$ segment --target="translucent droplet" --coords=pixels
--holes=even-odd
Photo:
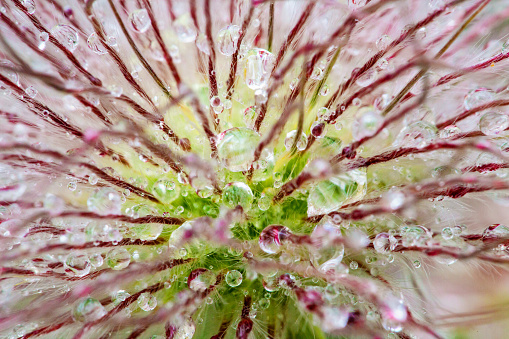
[[[225,186],[223,190],[222,196],[222,200],[225,205],[230,208],[233,208],[239,205],[245,210],[249,209],[253,200],[253,194],[249,186],[241,182],[237,182],[233,183],[230,183]]]
[[[101,188],[95,190],[89,197],[87,201],[87,206],[89,211],[99,214],[103,215],[116,214],[121,214],[121,206],[122,202],[120,196],[114,189],[108,188]]]
[[[267,195],[264,193],[263,192],[258,200],[258,207],[261,211],[265,211],[269,209],[270,208],[272,199]]]
[[[101,41],[99,37],[96,32],[92,32],[94,33],[91,33],[87,40],[87,44],[90,49],[96,54],[101,55],[106,54],[107,52],[106,48],[103,46]]]
[[[195,28],[194,23],[191,17],[188,13],[179,16],[173,23],[173,27],[177,36],[180,41],[187,43],[195,41],[197,36],[197,32]]]
[[[111,269],[116,270],[121,270],[125,268],[130,264],[131,258],[130,254],[129,253],[126,249],[122,248],[114,248],[107,253],[106,258],[106,263]]]
[[[377,112],[373,110],[367,108],[359,111],[357,119],[353,122],[352,127],[352,134],[355,140],[359,140],[365,137],[372,136],[379,128],[383,122],[383,117]]]
[[[55,195],[48,193],[45,197],[43,203],[43,207],[44,207],[46,211],[53,215],[57,215],[63,211],[65,206],[65,202],[59,197]]]
[[[113,305],[116,306],[123,302],[125,300],[129,297],[130,297],[130,294],[124,290],[118,290],[115,294],[113,298]]]
[[[215,275],[213,272],[203,268],[199,268],[191,272],[188,278],[187,284],[190,289],[197,292],[202,292],[209,288],[209,287],[215,283],[216,279]]]
[[[489,226],[489,227],[485,229],[482,235],[484,239],[489,238],[505,238],[509,236],[509,229],[507,226],[500,224],[494,224]]]
[[[329,222],[325,222],[316,226],[311,235],[312,240],[315,245],[311,253],[311,261],[316,268],[325,273],[332,274],[337,274],[344,271],[343,265],[341,264],[344,254],[344,244],[334,244],[334,240],[341,238],[341,233],[340,229]]]
[[[95,268],[97,268],[103,265],[104,261],[104,260],[101,254],[97,253],[90,255],[90,261],[91,265]]]
[[[386,33],[376,40],[376,45],[379,51],[384,50],[389,46],[391,40],[389,36]]]
[[[451,228],[449,227],[444,227],[441,232],[442,236],[445,240],[449,240],[453,238],[454,236],[454,234]]]
[[[356,80],[356,84],[361,87],[366,87],[372,84],[376,79],[378,74],[375,68],[370,68]]]
[[[36,97],[38,92],[35,88],[36,87],[30,86],[25,89],[25,92],[29,97],[34,98]]]
[[[35,12],[36,8],[35,0],[23,0],[22,3],[23,5],[26,9],[29,14],[33,14]]]
[[[192,339],[196,330],[196,326],[191,318],[189,318],[185,320],[184,324],[179,327],[174,337],[174,339]]]
[[[445,0],[428,0],[428,4],[429,6],[432,10],[436,10],[441,8],[444,7],[445,3]]]
[[[254,151],[260,140],[260,136],[253,130],[246,128],[236,128],[228,129],[217,136],[217,149],[219,158],[222,164],[232,172],[238,172],[245,171],[249,169],[254,159]]]
[[[311,73],[310,78],[316,81],[321,80],[323,77],[324,76],[323,71],[320,67],[314,67],[312,74]]]
[[[89,184],[94,185],[96,185],[98,181],[98,176],[93,173],[89,175],[88,180]]]
[[[322,122],[317,122],[319,121],[315,122],[314,122],[312,126],[310,131],[313,136],[318,139],[323,138],[325,135],[325,124]]]
[[[69,254],[66,259],[64,263],[65,272],[70,276],[77,277],[82,277],[86,275],[90,272],[91,268],[91,264],[88,256],[82,253],[76,252],[72,252],[74,253]]]
[[[255,90],[255,101],[256,105],[261,105],[266,103],[268,99],[268,94],[266,90],[262,89],[259,89]]]
[[[244,72],[246,85],[250,88],[254,90],[261,89],[267,87],[271,72],[275,62],[275,56],[268,51],[263,49],[256,48],[251,50],[246,54],[245,59],[245,68]]]
[[[151,24],[151,20],[146,9],[137,9],[139,10],[135,10],[129,14],[129,21],[133,30],[139,33],[143,33],[147,31]]]
[[[72,52],[77,48],[79,41],[79,36],[77,31],[74,27],[67,25],[63,24],[59,24],[52,28],[51,33],[62,45]]]
[[[70,181],[72,182],[69,182],[67,186],[70,191],[75,191],[77,187],[77,183],[74,181]]]
[[[199,50],[205,54],[210,55],[210,50],[208,42],[206,37],[204,34],[200,33],[200,34],[196,40],[196,44]]]
[[[230,270],[226,275],[225,280],[227,284],[231,287],[235,287],[239,286],[242,282],[243,281],[243,277],[241,273],[239,271],[235,270]]]
[[[81,300],[77,302],[73,309],[72,315],[74,320],[81,322],[89,322],[97,320],[103,317],[107,312],[103,305],[96,299],[89,297]]]
[[[416,268],[420,268],[421,266],[421,262],[419,260],[415,260],[413,263],[413,266]]]
[[[269,254],[274,254],[280,252],[284,241],[291,236],[290,230],[286,227],[281,225],[270,225],[265,228],[261,233],[259,239],[259,245],[261,249],[265,252]]]
[[[307,212],[308,216],[312,216],[331,212],[337,209],[343,205],[360,199],[365,195],[366,189],[366,172],[363,170],[355,170],[341,174],[317,183],[310,189],[307,201],[308,203],[308,208]]]
[[[482,133],[488,136],[495,136],[500,134],[509,127],[509,118],[506,114],[494,112],[488,112],[482,116],[479,122],[479,127]]]
[[[349,266],[350,268],[350,269],[354,270],[358,269],[358,265],[359,266],[357,261],[351,261]]]
[[[366,5],[368,1],[366,0],[348,0],[348,6],[353,9],[360,8]]]
[[[143,310],[148,312],[149,311],[153,310],[157,305],[157,300],[155,296],[148,292],[144,292],[138,297],[137,302],[138,306]]]
[[[399,209],[404,206],[406,199],[406,197],[404,193],[400,191],[396,190],[391,190],[384,194],[382,198],[381,203],[384,207],[390,210],[395,211]]]
[[[218,34],[217,42],[219,51],[226,56],[230,56],[236,51],[237,43],[240,37],[241,32],[241,28],[236,25],[228,25],[227,27],[220,30]]]
[[[266,298],[261,298],[258,302],[259,307],[262,309],[268,309],[268,308],[270,305],[270,300]]]
[[[494,94],[492,90],[485,88],[479,88],[469,92],[466,96],[464,100],[464,107],[468,110],[486,104],[490,102],[494,99]]]
[[[439,134],[440,138],[445,139],[450,139],[455,137],[462,133],[460,128],[459,128],[455,125],[450,125],[445,127],[439,132]]]
[[[161,202],[166,203],[170,203],[179,197],[180,193],[180,186],[178,186],[172,181],[164,179],[160,179],[153,185],[152,190],[154,194]]]
[[[385,253],[394,250],[396,245],[397,245],[397,239],[393,236],[388,233],[379,233],[375,238],[373,241],[373,246],[376,252],[381,253]]]
[[[291,148],[294,142],[297,132],[297,130],[294,130],[287,133],[284,143],[286,150],[291,150]],[[297,142],[296,146],[299,151],[303,151],[306,148],[307,144],[307,138],[306,134],[302,132],[300,137],[298,141]]]
[[[431,240],[432,236],[431,232],[423,226],[412,226],[408,227],[406,226],[402,229],[401,234],[401,238],[403,246],[407,247],[416,246],[426,246],[429,240]]]
[[[417,148],[421,148],[425,147],[435,140],[437,136],[437,128],[433,124],[423,121],[416,121],[407,126],[401,130],[396,139],[394,145],[398,147]]]

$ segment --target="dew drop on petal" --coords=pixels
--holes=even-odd
[[[315,138],[319,139],[324,137],[325,133],[325,124],[322,122],[318,122],[318,121],[312,124],[310,132]]]
[[[275,62],[275,56],[268,51],[263,49],[256,48],[251,50],[246,54],[245,59],[245,68],[244,72],[246,85],[253,90],[262,89],[267,87],[271,72]]]
[[[89,297],[81,300],[77,302],[73,309],[72,314],[74,320],[81,322],[89,322],[97,320],[103,317],[107,312],[103,305],[96,299]]]
[[[194,24],[190,15],[187,13],[179,16],[173,23],[173,28],[179,40],[186,43],[192,42],[196,40],[197,34]]]
[[[297,134],[297,130],[291,130],[293,131],[288,132],[285,139],[284,143],[286,150],[291,150],[291,148],[295,140],[296,134]],[[307,137],[305,133],[301,131],[301,136],[297,142],[296,147],[299,151],[301,151],[305,149],[307,145]]]
[[[180,186],[175,184],[172,180],[161,179],[153,184],[152,191],[159,200],[164,203],[169,203],[177,199],[180,195]]]
[[[106,48],[103,46],[101,41],[99,37],[95,31],[88,36],[87,43],[88,46],[95,54],[102,55],[106,54],[107,52]]]
[[[88,210],[95,213],[103,215],[116,214],[121,214],[121,204],[122,202],[120,196],[114,189],[108,188],[101,188],[95,190],[89,197],[87,201]]]
[[[174,339],[192,339],[196,330],[196,326],[191,318],[189,318],[185,320],[184,324],[180,326],[175,334]]]
[[[445,127],[439,132],[439,134],[440,138],[445,139],[449,139],[454,138],[460,134],[462,130],[455,125],[450,125]]]
[[[372,84],[376,79],[378,74],[375,68],[371,68],[358,77],[356,81],[356,84],[361,87],[366,87]]]
[[[240,182],[234,182],[226,185],[223,190],[222,196],[222,200],[225,205],[230,208],[235,208],[238,204],[245,210],[249,209],[253,200],[253,195],[252,191],[249,186],[244,183]]]
[[[445,240],[449,240],[453,238],[454,236],[454,234],[451,228],[449,227],[444,227],[441,232],[442,236]]]
[[[129,21],[133,30],[139,33],[143,33],[147,31],[151,24],[151,20],[146,9],[139,9],[132,11],[129,15]]]
[[[217,148],[218,156],[222,164],[232,172],[238,172],[245,171],[249,169],[254,159],[254,151],[260,140],[259,134],[252,130],[247,128],[236,128],[228,129],[217,136]]]
[[[191,272],[188,278],[187,284],[190,289],[196,292],[202,292],[209,288],[210,286],[214,284],[216,280],[216,276],[213,272],[203,268],[199,268]]]
[[[494,99],[494,94],[492,90],[485,88],[479,88],[469,92],[466,96],[464,100],[464,107],[468,110],[488,103]]]
[[[73,252],[67,256],[64,265],[65,272],[70,276],[75,277],[82,277],[88,274],[91,269],[91,265],[89,257],[85,254],[77,252]]]
[[[22,3],[23,5],[26,9],[29,14],[33,14],[34,13],[36,9],[36,5],[35,0],[22,0]]]
[[[230,270],[226,275],[225,280],[227,284],[231,287],[235,287],[239,286],[242,282],[243,281],[243,277],[241,273],[239,271],[235,270]]]
[[[138,305],[142,310],[147,312],[153,310],[157,305],[157,300],[155,296],[148,292],[144,292],[138,297],[137,302]]]
[[[236,25],[228,25],[227,27],[220,30],[218,34],[217,40],[218,48],[221,53],[226,56],[231,56],[236,51],[237,43],[240,37],[241,32],[241,28]]]
[[[506,114],[494,112],[488,112],[482,116],[479,122],[479,128],[482,133],[488,136],[495,136],[500,134],[509,127],[509,118]]]
[[[281,247],[286,239],[288,239],[291,235],[290,231],[287,227],[280,225],[269,225],[262,231],[259,237],[259,245],[262,251],[269,254],[273,254],[277,253],[281,251]]]
[[[70,51],[73,52],[77,48],[79,41],[79,36],[77,30],[73,27],[68,25],[62,24],[54,26],[51,30],[51,34],[64,46]]]
[[[307,200],[308,204],[308,208],[307,213],[309,217],[316,215],[328,213],[337,209],[343,205],[360,199],[365,195],[367,179],[366,178],[366,172],[363,170],[353,170],[316,183],[309,191],[309,195]]]
[[[423,148],[430,144],[437,136],[437,128],[433,124],[423,121],[416,121],[407,126],[401,130],[396,139],[394,145],[398,147],[419,148]]]
[[[121,270],[129,266],[131,259],[131,257],[129,253],[126,249],[122,248],[114,248],[107,253],[106,258],[106,263],[111,269],[116,270]]]
[[[258,207],[261,211],[265,211],[269,209],[270,208],[272,199],[267,195],[264,193],[263,192],[258,200],[258,204],[257,202]]]

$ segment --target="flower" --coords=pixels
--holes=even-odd
[[[475,0],[386,1],[382,0],[304,1],[241,0],[137,1],[95,0],[62,2],[25,0],[3,2],[0,11],[0,236],[0,331],[5,338],[231,338],[304,338],[332,336],[443,337],[462,333],[466,327],[488,322],[503,331],[504,307],[489,300],[507,298],[505,266],[508,262],[509,227],[503,225],[509,189],[507,166],[507,47],[502,41],[507,11],[498,12],[503,1]],[[498,273],[501,279],[487,283],[485,272]]]

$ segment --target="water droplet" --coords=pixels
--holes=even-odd
[[[146,9],[137,9],[139,10],[135,10],[129,14],[129,21],[133,30],[139,33],[143,33],[147,31],[151,24],[151,20]]]
[[[269,209],[271,205],[271,202],[272,200],[270,196],[264,193],[263,192],[258,200],[258,207],[261,211],[265,211]]]
[[[121,214],[121,201],[120,196],[114,189],[108,188],[102,188],[100,189],[96,189],[89,197],[87,201],[88,210],[95,213],[103,215],[116,214]]]
[[[153,185],[152,190],[154,194],[161,202],[166,203],[170,203],[179,197],[180,193],[180,186],[178,186],[172,181],[164,179],[160,179]]]
[[[288,239],[291,235],[290,231],[287,227],[280,225],[268,225],[261,233],[259,239],[259,246],[264,252],[269,254],[273,254],[277,253],[281,251],[281,247],[286,239]]]
[[[363,170],[352,170],[354,171],[347,172],[317,183],[310,189],[307,201],[308,203],[308,208],[307,212],[308,216],[312,216],[331,212],[337,209],[343,205],[360,199],[365,195],[367,178],[366,180],[366,172]]]
[[[196,330],[196,326],[191,318],[189,318],[185,320],[184,324],[179,327],[174,337],[174,339],[192,339]]]
[[[454,236],[454,234],[451,228],[449,227],[444,227],[441,232],[442,236],[445,240],[449,240],[453,238]]]
[[[123,302],[125,300],[129,297],[130,297],[130,294],[124,290],[118,290],[115,294],[113,298],[113,305],[116,306]]]
[[[70,191],[75,191],[77,187],[77,183],[73,181],[69,182],[67,186]]]
[[[33,14],[35,12],[36,8],[35,0],[23,0],[22,3],[23,5],[26,9],[29,14]]]
[[[194,23],[191,17],[188,13],[179,16],[173,23],[173,27],[177,36],[179,40],[183,42],[188,43],[195,41],[197,36],[197,32],[195,28]]]
[[[429,7],[433,10],[436,10],[441,8],[444,7],[445,4],[445,0],[429,0],[428,3]]]
[[[464,100],[464,107],[468,110],[488,103],[493,100],[494,96],[494,94],[492,90],[485,88],[479,88],[469,92],[466,96]]]
[[[431,232],[423,226],[418,225],[416,226],[409,226],[411,227],[406,226],[402,228],[401,234],[401,238],[403,246],[407,247],[416,246],[426,246],[429,240],[431,240],[432,236]]]
[[[427,122],[423,121],[416,121],[407,126],[401,130],[396,139],[394,143],[395,147],[419,148],[425,147],[431,143],[437,136],[437,128],[433,125]]]
[[[397,210],[403,207],[405,203],[406,199],[406,197],[404,193],[400,191],[396,190],[390,190],[385,194],[383,196],[381,202],[382,205],[386,208],[393,211]]]
[[[285,139],[284,143],[286,150],[291,150],[291,148],[294,142],[297,132],[297,130],[293,130],[289,132],[288,132]],[[297,142],[296,146],[299,151],[303,151],[306,148],[307,144],[307,138],[306,134],[302,132],[300,137],[298,141]]]
[[[106,258],[106,263],[111,269],[116,270],[121,270],[125,268],[130,264],[131,258],[130,254],[129,253],[126,249],[122,248],[114,248],[107,253]]]
[[[489,226],[489,227],[485,229],[482,235],[484,239],[489,238],[505,238],[509,236],[509,228],[504,225],[500,224],[494,224]]]
[[[36,97],[38,92],[35,88],[36,87],[30,86],[25,89],[25,93],[31,98],[35,98]]]
[[[421,266],[421,262],[419,260],[415,260],[413,263],[413,266],[416,268],[420,268]]]
[[[48,211],[51,215],[56,215],[60,213],[64,210],[65,204],[65,202],[59,197],[55,195],[48,193],[45,197],[43,202],[43,206],[47,212]]]
[[[143,310],[148,312],[149,311],[153,310],[157,305],[157,301],[156,297],[151,294],[152,293],[144,292],[138,297],[137,302],[138,306]]]
[[[204,268],[199,268],[191,272],[188,278],[187,284],[190,289],[197,292],[202,292],[209,288],[209,287],[215,283],[216,279],[215,274],[211,271]]]
[[[78,277],[82,277],[86,275],[90,272],[91,268],[91,264],[89,259],[87,255],[77,252],[73,252],[67,256],[64,265],[65,271],[69,276]]]
[[[93,32],[89,36],[87,40],[87,44],[88,46],[95,54],[102,55],[106,54],[107,52],[106,48],[103,46],[101,41],[97,33]]]
[[[226,56],[230,56],[236,51],[237,43],[240,37],[241,32],[241,28],[236,25],[228,25],[227,27],[220,30],[218,34],[217,42],[219,51]]]
[[[367,0],[348,0],[348,6],[351,8],[355,9],[360,8],[366,5],[367,4]]]
[[[361,87],[366,87],[372,84],[376,79],[378,74],[375,68],[370,68],[356,80],[356,84]]]
[[[101,254],[97,253],[90,255],[90,261],[91,265],[95,268],[97,268],[103,265],[104,261],[104,260]]]
[[[270,305],[270,300],[266,298],[261,298],[258,302],[258,304],[261,310],[262,309],[268,309]]]
[[[241,182],[237,182],[233,183],[230,183],[225,186],[223,190],[222,196],[222,200],[225,205],[230,208],[233,208],[239,205],[245,210],[249,209],[253,200],[253,194],[249,186]]]
[[[397,239],[393,236],[387,233],[379,233],[377,235],[373,241],[373,246],[376,252],[381,253],[385,253],[394,250],[395,247],[397,243]]]
[[[225,280],[227,284],[231,287],[235,287],[239,286],[242,282],[243,281],[243,277],[241,273],[239,271],[235,270],[230,270],[226,275]]]
[[[98,181],[98,176],[93,173],[89,175],[88,180],[89,184],[92,185],[96,185]]]
[[[377,112],[371,109],[367,108],[359,110],[358,114],[358,118],[353,122],[352,127],[352,134],[355,140],[359,140],[365,137],[372,136],[379,128],[383,122],[383,117]]]
[[[65,47],[72,52],[77,48],[79,41],[79,36],[77,30],[73,27],[68,25],[62,24],[54,26],[51,30],[51,34]]]
[[[239,172],[248,170],[254,158],[254,151],[260,140],[260,136],[253,130],[246,128],[236,128],[228,129],[217,136],[217,149],[219,158],[223,165],[231,171],[234,172]]]
[[[310,78],[316,81],[321,80],[323,77],[324,76],[323,71],[320,67],[314,67],[312,74],[311,73]]]
[[[199,50],[205,54],[210,55],[210,50],[208,42],[206,37],[204,34],[200,33],[200,34],[196,40],[196,44]]]
[[[324,84],[321,89],[319,94],[321,95],[319,96],[327,96],[329,94],[330,90],[329,86],[326,84]]]
[[[103,317],[107,312],[103,305],[97,300],[93,298],[89,297],[79,301],[74,307],[72,314],[74,320],[81,322],[89,322],[97,320]]]
[[[460,134],[462,130],[455,125],[450,125],[445,127],[439,132],[439,134],[440,138],[445,139],[449,139],[454,138]]]
[[[275,56],[268,51],[263,49],[256,48],[251,50],[246,54],[245,59],[245,68],[244,72],[246,85],[250,88],[254,90],[261,89],[267,87],[275,60]]]
[[[319,122],[317,121],[316,123],[315,121],[311,127],[311,135],[318,139],[323,138],[325,134],[325,125],[323,122]]]
[[[351,261],[349,266],[350,268],[350,269],[354,270],[358,269],[358,265],[359,266],[357,261]]]
[[[479,127],[482,133],[488,136],[494,136],[498,135],[502,132],[509,127],[509,118],[506,114],[494,112],[488,112],[482,116],[479,122]]]

